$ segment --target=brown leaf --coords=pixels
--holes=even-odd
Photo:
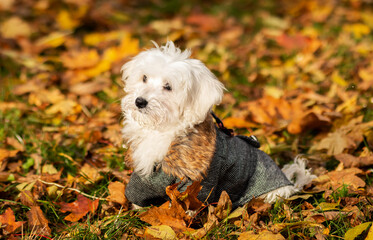
[[[189,24],[196,25],[204,32],[211,32],[217,30],[221,25],[221,20],[216,17],[211,15],[201,14],[193,14],[188,17],[186,21]]]
[[[232,209],[232,203],[227,192],[225,191],[223,191],[220,196],[217,206],[216,205],[214,213],[217,217],[217,218],[221,220],[227,217]]]
[[[339,171],[333,171],[321,176],[313,180],[316,185],[317,190],[318,189],[325,190],[332,188],[331,189],[335,190],[341,187],[345,184],[354,189],[360,188],[361,187],[365,187],[365,181],[355,175],[363,173],[363,171],[357,168],[350,168]]]
[[[78,95],[84,95],[93,94],[103,90],[108,87],[109,87],[111,83],[110,79],[101,78],[101,79],[96,80],[92,81],[79,83],[75,84],[70,87],[70,92],[71,92]]]
[[[48,225],[49,222],[48,221],[45,217],[42,211],[39,206],[31,206],[31,207],[30,211],[26,213],[28,220],[28,224],[31,229],[33,229],[33,232],[35,232],[35,234],[45,235],[47,236],[51,235],[51,230]]]
[[[196,239],[200,239],[204,237],[210,230],[218,225],[218,218],[213,214],[209,214],[209,215],[208,219],[206,223],[204,223],[203,227],[199,229],[192,232],[192,236]],[[211,212],[210,210],[210,206],[212,208],[211,204],[209,207],[209,212]]]
[[[20,152],[25,151],[25,146],[18,141],[17,139],[9,137],[7,137],[6,141],[8,145],[10,145],[16,149],[17,150],[22,151]]]
[[[71,222],[76,222],[86,215],[89,212],[94,213],[98,207],[99,201],[98,199],[93,201],[87,198],[82,195],[77,195],[77,200],[71,203],[61,202],[55,204],[59,205],[61,207],[60,211],[64,213],[67,212],[72,212],[68,215],[64,219]]]
[[[110,195],[107,197],[108,201],[112,201],[118,203],[122,205],[126,205],[128,202],[128,201],[125,196],[125,186],[123,183],[119,182],[111,182],[108,187],[109,193]]]
[[[304,114],[302,114],[298,117],[294,117],[287,127],[288,131],[293,134],[298,134],[302,132],[306,129],[308,130],[322,127],[327,126],[331,124],[331,120],[329,117],[316,113],[312,111],[309,111]]]
[[[30,207],[35,206],[37,205],[36,201],[32,194],[29,190],[23,190],[20,195],[20,199],[23,205],[24,204],[26,206]]]
[[[4,230],[4,234],[9,234],[14,232],[19,228],[26,222],[22,221],[16,221],[15,218],[13,210],[11,208],[7,208],[3,214],[1,216],[0,214],[0,219],[1,227],[5,226]]]
[[[343,153],[335,156],[335,158],[339,161],[343,163],[344,167],[348,168],[353,167],[365,167],[373,165],[373,155],[370,156],[358,157],[353,156],[353,155]]]

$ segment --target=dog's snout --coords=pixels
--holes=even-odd
[[[137,97],[139,98],[136,98],[135,103],[138,108],[145,108],[147,106],[148,102],[147,100],[141,97]]]

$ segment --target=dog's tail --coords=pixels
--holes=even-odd
[[[294,184],[294,188],[297,192],[302,190],[305,185],[309,184],[312,180],[316,178],[316,176],[312,174],[311,173],[310,169],[306,169],[307,160],[301,156],[297,156],[294,160],[294,163],[288,164],[285,165],[282,169],[282,171],[290,181]]]
[[[306,169],[307,160],[301,156],[297,156],[294,160],[294,163],[286,164],[282,169],[282,171],[285,175],[293,184],[292,186],[285,186],[263,195],[265,202],[274,203],[279,197],[285,199],[298,192],[302,191],[303,187],[311,182],[311,181],[317,177],[311,173],[310,169]]]

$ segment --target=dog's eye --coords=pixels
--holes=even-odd
[[[172,90],[171,86],[167,83],[166,83],[163,88],[164,90],[171,91]]]
[[[147,81],[147,76],[145,74],[143,77],[143,82],[146,83]]]

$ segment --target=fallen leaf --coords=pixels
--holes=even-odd
[[[345,133],[339,129],[334,132],[330,133],[328,133],[327,137],[321,140],[315,147],[315,149],[320,150],[326,149],[328,155],[336,155],[340,154],[346,149],[348,149],[356,147],[356,143],[349,136],[345,135]]]
[[[358,236],[369,228],[369,231],[373,222],[365,222],[367,223],[363,223],[353,228],[348,230],[345,234],[344,238],[346,239],[344,240],[355,240],[359,239]],[[365,238],[368,240],[371,238]]]
[[[238,240],[269,240],[267,239],[276,240],[285,240],[285,238],[279,233],[273,233],[267,230],[264,230],[258,233],[254,233],[254,231],[242,232],[238,238]]]
[[[106,79],[102,78],[104,79],[99,79],[92,81],[88,82],[80,83],[75,84],[70,87],[70,91],[75,94],[80,95],[84,95],[93,94],[103,90],[111,85],[111,83],[110,79]]]
[[[217,218],[221,220],[227,217],[229,217],[228,216],[232,209],[232,203],[227,192],[225,191],[223,191],[220,196],[217,206],[215,208],[214,213],[217,217]]]
[[[125,196],[125,186],[123,183],[119,182],[111,182],[108,187],[109,192],[109,196],[107,197],[108,201],[112,201],[118,203],[122,205],[124,205],[128,202]]]
[[[178,183],[171,185],[166,188],[166,193],[171,200],[171,205],[169,201],[165,203],[159,207],[152,207],[146,212],[139,215],[140,219],[154,226],[165,225],[172,227],[175,231],[180,232],[190,229],[186,225],[191,221],[191,217],[185,212],[189,210],[189,207],[193,208],[198,206],[202,204],[196,197],[201,188],[199,182],[192,182],[194,183],[186,188],[185,192],[180,193],[177,189]]]
[[[90,164],[86,163],[81,167],[80,172],[80,173],[82,176],[79,181],[83,182],[86,184],[91,184],[96,182],[102,179],[103,177],[99,172],[97,168],[91,166]]]
[[[287,50],[292,51],[299,50],[303,49],[307,47],[310,41],[311,40],[307,37],[303,36],[299,34],[294,36],[290,36],[285,34],[282,34],[276,38],[276,41],[279,45]]]
[[[361,174],[364,172],[363,171],[357,168],[347,168],[349,169],[344,169],[340,171],[335,171],[329,172],[313,180],[313,181],[316,185],[316,188],[319,189],[323,190],[330,189],[336,190],[344,185],[344,184],[355,189],[357,189],[366,185],[364,181],[360,178],[355,175],[357,174]]]
[[[7,208],[3,214],[1,216],[0,214],[0,219],[1,227],[5,226],[4,229],[4,234],[9,234],[14,232],[19,228],[26,222],[22,221],[16,221],[15,218],[13,210],[11,208]]]
[[[361,23],[356,23],[354,24],[345,24],[343,27],[343,31],[350,33],[352,33],[355,38],[358,39],[359,39],[366,35],[370,33],[370,29],[369,26],[366,25]]]
[[[224,126],[227,128],[247,128],[245,129],[251,128],[256,126],[256,124],[249,122],[244,119],[235,117],[230,117],[223,120]]]
[[[65,10],[61,10],[58,14],[56,18],[56,20],[61,30],[72,30],[76,28],[80,22],[75,19],[73,19],[69,11]]]
[[[1,149],[0,147],[0,163],[5,159],[7,158],[16,156],[19,151],[20,150],[13,150]]]
[[[28,227],[29,225],[30,229],[33,229],[33,233],[41,235],[50,236],[51,234],[51,230],[48,225],[49,223],[39,206],[31,206],[31,208],[26,214],[26,215],[28,219]]]
[[[14,16],[4,21],[1,25],[0,30],[0,34],[5,38],[7,38],[28,37],[31,33],[31,28],[28,23],[24,21],[20,18],[16,16]]]
[[[60,211],[64,213],[67,212],[72,212],[68,215],[64,219],[71,222],[76,222],[86,215],[88,212],[95,213],[99,203],[99,200],[97,199],[93,201],[89,199],[84,196],[79,194],[77,197],[77,200],[71,203],[62,202],[57,203],[55,203],[61,207]]]
[[[58,113],[60,113],[64,116],[72,115],[81,112],[81,107],[78,103],[73,100],[66,99],[58,102],[46,109],[45,112],[48,115],[54,115]]]
[[[89,49],[83,49],[85,50],[75,51],[70,51],[65,53],[61,55],[61,60],[64,66],[71,69],[86,68],[93,67],[100,62],[100,57],[97,51],[98,50],[93,49],[87,50]]]
[[[356,167],[365,167],[373,165],[373,155],[361,157],[356,157],[350,154],[343,153],[335,156],[335,157],[338,161],[342,162],[345,168]]]
[[[17,150],[21,151],[21,152],[25,151],[25,146],[16,139],[14,138],[7,137],[6,142]]]
[[[148,227],[145,229],[145,235],[149,235],[151,236],[159,239],[170,240],[178,239],[176,234],[174,231],[170,226],[166,225],[162,225],[158,226],[154,226]]]
[[[221,25],[221,20],[216,17],[211,15],[201,14],[195,14],[188,16],[188,18],[186,20],[187,23],[193,25],[197,25],[202,31],[207,32],[212,32],[217,30]]]

